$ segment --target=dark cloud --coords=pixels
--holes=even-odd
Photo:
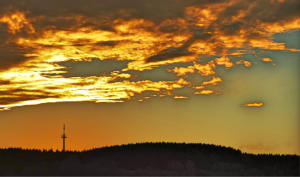
[[[7,85],[11,83],[10,81],[0,80],[0,85]]]
[[[1,6],[0,11],[5,12],[11,9],[16,8],[20,10],[26,10],[30,11],[34,15],[40,15],[44,14],[48,16],[62,16],[77,15],[94,16],[103,15],[108,16],[112,14],[117,15],[116,12],[125,14],[124,11],[129,13],[133,15],[127,15],[127,17],[131,16],[134,17],[158,19],[164,20],[166,18],[172,18],[178,16],[182,16],[183,14],[184,7],[194,5],[202,5],[223,2],[219,0],[204,0],[200,1],[196,0],[163,0],[165,1],[157,0],[142,0],[144,1],[136,0],[77,0],[73,0],[71,4],[69,0],[46,0],[42,1],[36,0],[2,0],[0,3]]]
[[[129,61],[120,61],[116,62],[116,61],[112,59],[102,60],[102,61],[98,59],[94,58],[95,59],[91,59],[91,61],[77,61],[71,60],[64,62],[57,63],[60,65],[65,67],[67,68],[63,71],[67,71],[67,73],[61,74],[65,77],[79,77],[98,76],[108,74],[113,71],[122,70],[120,69],[126,68],[127,65]]]
[[[20,46],[15,43],[16,38],[23,36],[27,36],[28,35],[25,31],[21,31],[19,34],[15,35],[10,34],[7,29],[7,25],[3,23],[0,23],[0,71],[6,70],[12,67],[18,66],[30,58],[23,56],[30,50],[29,48],[25,49],[24,47]],[[1,15],[0,13],[0,17],[1,19]]]
[[[39,27],[54,26],[57,28],[62,28],[73,27],[78,25],[89,26],[102,26],[107,29],[111,29],[111,20],[120,18],[125,19],[142,18],[153,21],[158,24],[167,19],[175,19],[179,17],[185,17],[185,8],[191,6],[203,8],[210,4],[219,4],[225,2],[230,2],[230,0],[162,0],[125,0],[75,0],[71,2],[68,0],[2,0],[0,3],[0,15],[11,11],[18,10],[27,12],[28,16],[34,18],[39,18],[39,20],[34,21]],[[232,6],[228,6],[220,15],[214,24],[222,24],[225,22],[230,29],[240,29],[238,28],[231,28],[231,24],[238,27],[237,23],[231,23],[230,18],[237,15],[240,10],[245,10],[249,9],[248,13],[242,20],[245,25],[255,24],[255,21],[270,22],[274,22],[283,20],[287,20],[300,15],[299,6],[300,8],[300,1],[296,0],[289,0],[284,3],[278,3],[274,0],[260,0],[256,1],[248,0],[236,0]],[[74,17],[89,17],[95,19],[95,21],[83,20],[85,19],[71,20]],[[176,26],[162,28],[162,31],[171,31],[176,30]],[[272,7],[272,11],[268,8],[265,7]]]
[[[30,58],[24,57],[24,48],[21,47],[14,44],[7,44],[3,43],[5,44],[0,44],[0,71],[2,71],[18,65],[23,63],[24,62]]]
[[[13,89],[5,91],[0,91],[0,95],[2,95],[2,97],[0,99],[0,105],[5,105],[17,103],[22,101],[35,100],[46,98],[58,98],[61,96],[57,95],[53,95],[53,93],[45,92],[47,91],[36,90],[18,89]],[[35,93],[40,93],[38,94],[33,94]]]
[[[52,96],[42,95],[21,95],[17,97],[13,96],[15,97],[8,96],[6,97],[2,97],[0,100],[0,105],[7,105],[17,103],[22,101],[35,100],[36,100],[44,98],[48,98]]]
[[[298,0],[287,0],[283,3],[274,3],[273,4],[271,0],[263,0],[256,2],[255,7],[251,10],[250,14],[245,17],[245,21],[252,22],[256,20],[254,19],[257,19],[262,22],[270,22],[270,23],[290,20],[300,16],[300,10],[299,12],[300,5],[300,1]],[[266,7],[270,7],[271,8],[266,8]]]
[[[119,19],[127,20],[141,18],[151,21],[158,25],[166,19],[170,19],[185,18],[185,7],[194,6],[205,6],[210,4],[221,3],[229,0],[162,0],[125,0],[74,0],[71,4],[69,0],[45,0],[41,1],[37,0],[2,0],[0,3],[0,15],[9,13],[17,10],[25,12],[29,18],[33,19],[32,22],[35,27],[38,27],[37,33],[39,33],[46,29],[68,30],[91,26],[98,29],[114,31],[112,20]],[[178,30],[176,26],[162,26],[161,31],[165,32]]]
[[[96,45],[103,46],[108,46],[112,47],[118,44],[120,42],[118,41],[102,41],[104,42],[100,42],[96,43]]]
[[[211,29],[218,28],[223,32],[230,35],[235,34],[239,34],[240,29],[244,29],[257,28],[257,24],[262,22],[265,23],[270,23],[288,21],[300,16],[300,0],[288,0],[283,3],[280,3],[276,1],[268,0],[260,0],[256,1],[248,0],[237,0],[232,6],[228,6],[225,11],[220,14],[218,19],[212,24]],[[245,16],[237,21],[232,21],[232,17],[238,15],[242,9],[246,14]],[[248,36],[252,36],[251,34]]]
[[[156,55],[150,57],[145,61],[148,62],[154,62],[166,60],[171,59],[178,57],[184,56],[188,56],[194,54],[191,52],[187,51],[187,49],[195,40],[195,38],[193,36],[192,38],[185,42],[182,46],[177,48],[171,47],[166,49],[162,51]]]
[[[125,20],[141,18],[151,21],[158,25],[167,19],[186,18],[185,8],[192,6],[203,9],[212,4],[219,4],[225,2],[230,2],[230,0],[138,0],[74,0],[71,2],[67,0],[0,0],[0,16],[17,10],[25,12],[36,30],[36,34],[29,34],[25,31],[12,35],[7,32],[5,25],[0,23],[0,39],[2,46],[0,43],[0,70],[4,70],[22,63],[28,59],[24,55],[24,49],[12,44],[6,42],[21,36],[28,36],[33,37],[38,36],[46,29],[67,30],[71,31],[80,27],[92,27],[95,29],[114,31],[113,24],[114,19],[121,19]],[[240,29],[247,29],[249,32],[246,37],[249,38],[262,38],[263,36],[255,30],[248,30],[257,28],[258,22],[265,22],[269,23],[287,21],[300,16],[300,0],[287,0],[283,3],[270,0],[260,0],[256,1],[248,0],[235,0],[233,4],[225,9],[212,24],[205,29],[202,27],[189,26],[186,30],[193,32],[193,37],[181,47],[177,48],[171,47],[147,59],[146,62],[153,62],[166,60],[181,56],[187,56],[193,54],[187,51],[187,48],[197,40],[206,40],[212,42],[216,42],[216,50],[222,51],[222,45],[218,41],[214,41],[216,32],[228,35],[239,35]],[[183,30],[179,24],[173,23],[173,24],[160,26],[159,31],[166,33],[177,33]],[[96,45],[112,47],[116,46],[120,42],[114,41],[98,42]],[[236,21],[232,21],[232,17],[238,15],[242,9],[247,14]],[[73,44],[77,46],[84,45],[90,41],[78,41]],[[54,48],[60,46],[50,46]],[[146,30],[154,30],[151,28]]]
[[[183,48],[175,48],[171,47],[167,49],[162,51],[156,55],[150,57],[145,61],[148,62],[155,62],[160,61],[173,59],[177,57],[186,56],[192,55],[194,53],[189,52]]]

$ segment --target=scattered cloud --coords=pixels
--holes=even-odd
[[[216,58],[215,61],[217,65],[223,65],[227,68],[230,68],[234,66],[235,65],[231,62],[229,57],[223,56],[225,57]]]
[[[235,64],[242,64],[246,67],[248,67],[248,68],[252,66],[252,63],[248,61],[244,60],[239,60],[235,62],[237,63]]]
[[[170,72],[176,73],[177,76],[184,76],[188,73],[196,73],[196,72],[202,76],[207,76],[215,74],[214,68],[216,67],[214,63],[214,61],[210,61],[206,64],[200,64],[193,62],[195,63],[191,66],[183,67],[176,67],[173,69],[166,70]]]
[[[241,105],[241,106],[246,107],[261,107],[265,104],[262,102],[252,102],[254,103],[249,103]]]
[[[184,96],[175,96],[172,98],[177,99],[188,99],[190,97]]]
[[[264,57],[266,58],[261,58],[261,61],[265,62],[269,62],[270,63],[274,66],[276,65],[271,58],[270,58]]]
[[[203,90],[194,92],[194,94],[199,95],[209,95],[214,93],[214,91],[212,90],[210,90],[206,89],[208,90]]]
[[[211,80],[202,82],[202,84],[203,86],[208,85],[217,85],[218,83],[224,81],[219,77],[217,77],[213,76]]]
[[[272,62],[274,61],[270,58],[261,58],[262,61],[267,62]]]

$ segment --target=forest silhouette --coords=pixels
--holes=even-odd
[[[294,155],[283,155],[261,154],[256,155],[247,153],[243,153],[239,150],[228,147],[206,144],[194,143],[190,144],[182,143],[168,143],[164,142],[154,143],[144,143],[121,145],[100,148],[84,151],[68,151],[64,152],[49,150],[36,150],[16,148],[0,149],[0,175],[39,175],[43,176],[48,175],[110,175],[167,175],[171,176],[186,175],[260,175],[296,176],[300,174],[300,156]]]

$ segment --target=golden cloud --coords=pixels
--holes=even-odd
[[[8,26],[9,32],[13,34],[14,34],[21,31],[22,28],[26,27],[26,30],[30,33],[34,33],[35,31],[35,30],[30,22],[26,17],[24,13],[19,11],[17,11],[15,12],[10,14],[6,14],[1,17],[0,18],[0,23],[6,23]]]
[[[184,96],[175,96],[172,98],[177,99],[188,99],[190,97]]]
[[[252,102],[254,103],[249,103],[241,105],[241,106],[246,107],[261,107],[265,104],[262,102]]]
[[[224,81],[219,77],[217,77],[213,76],[211,80],[202,82],[203,87],[205,85],[217,85],[218,83]]]
[[[207,76],[215,74],[214,70],[213,70],[215,67],[214,61],[210,61],[206,64],[200,64],[193,62],[195,63],[191,66],[185,67],[176,67],[173,69],[168,69],[167,71],[171,72],[176,73],[177,76],[184,76],[188,73],[195,73],[196,71],[202,76]]]
[[[246,67],[251,67],[252,63],[251,65],[251,62],[244,60],[239,60],[235,62],[237,63],[235,64],[242,64]]]
[[[227,69],[233,67],[234,65],[230,60],[230,58],[225,56],[218,58],[215,59],[216,64],[219,65],[224,65]]]
[[[270,58],[261,58],[262,61],[267,62],[272,62],[274,61]]]
[[[212,90],[203,90],[195,92],[194,93],[194,94],[199,95],[209,95],[214,93],[214,91]]]

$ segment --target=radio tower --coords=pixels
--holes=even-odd
[[[63,133],[61,137],[63,141],[62,153],[63,152],[65,152],[65,140],[67,137],[65,133],[65,129],[66,127],[64,123],[63,126]]]

